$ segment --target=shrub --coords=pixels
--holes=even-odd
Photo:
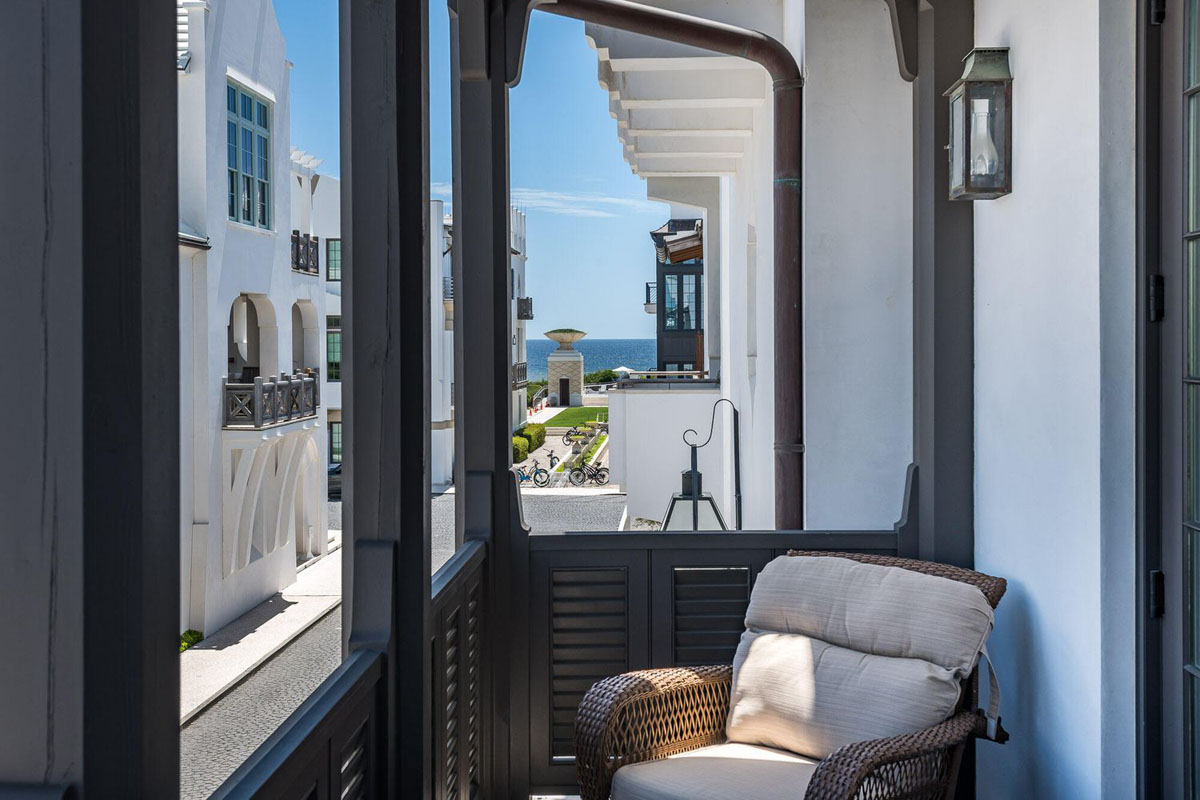
[[[546,438],[546,426],[539,423],[528,423],[522,428],[521,433],[529,442],[529,451],[531,452],[544,445]]]
[[[188,629],[180,635],[179,653],[183,651],[203,640],[203,633],[192,629]]]
[[[617,373],[610,369],[605,369],[588,373],[584,377],[585,384],[593,384],[612,383],[617,381],[619,377]]]
[[[529,441],[523,437],[514,436],[512,440],[513,444],[513,463],[515,464],[523,462],[527,459],[529,451]]]
[[[583,463],[590,463],[591,460],[600,447],[607,438],[607,436],[599,436],[596,439],[583,455],[582,460]]]
[[[541,380],[543,381],[529,381],[527,384],[527,405],[532,406],[533,400],[536,394],[547,385],[547,381]]]

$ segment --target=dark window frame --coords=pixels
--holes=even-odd
[[[343,424],[342,420],[330,420],[328,423],[329,437],[329,451],[328,456],[330,464],[339,464],[343,463],[344,451]]]
[[[272,169],[274,126],[274,102],[229,77],[226,82],[226,110],[227,148],[233,148],[232,165],[226,164],[227,182],[232,179],[236,185],[232,187],[227,186],[227,217],[230,222],[267,231],[274,231],[274,178]],[[245,170],[245,136],[250,135],[250,170]],[[234,130],[234,142],[228,142],[228,129],[232,125]],[[242,110],[248,100],[250,117],[246,117]],[[247,178],[250,182],[249,193],[243,190]],[[232,91],[234,108],[229,108],[229,99]],[[247,202],[250,219],[244,218]],[[265,141],[265,156],[262,151]]]
[[[329,383],[341,383],[342,366],[345,360],[345,355],[343,344],[342,328],[340,322],[340,317],[328,317],[329,320],[339,319],[339,324],[335,326],[327,324],[326,335],[326,378]],[[335,348],[335,342],[338,357],[335,363],[332,354]]]
[[[332,282],[341,282],[342,246],[342,239],[338,237],[326,239],[326,280]],[[336,270],[336,277],[334,277],[335,265],[335,261],[333,253],[333,246],[336,242],[337,247]]]

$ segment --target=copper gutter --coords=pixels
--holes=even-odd
[[[624,0],[553,0],[534,6],[539,10],[754,61],[764,67],[773,79],[774,111],[774,315],[775,322],[774,379],[775,523],[778,530],[802,530],[804,521],[802,250],[802,74],[794,58],[782,43],[760,32]]]

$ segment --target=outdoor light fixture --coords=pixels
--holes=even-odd
[[[714,403],[712,421],[707,439],[700,445],[688,440],[689,434],[698,436],[698,432],[693,429],[685,430],[683,440],[691,449],[691,469],[682,471],[681,491],[672,495],[661,526],[664,531],[728,530],[723,517],[712,495],[702,491],[702,475],[698,469],[698,449],[707,445],[712,440],[717,406],[724,402],[729,404],[733,412],[734,478],[736,517],[736,530],[742,530],[740,479],[740,430],[738,410],[730,400],[723,398]]]
[[[1012,150],[1011,139],[1012,78],[1008,60],[1009,48],[975,48],[965,58],[963,76],[944,93],[949,99],[950,122],[949,155],[949,200],[972,200],[993,199],[1011,193]]]

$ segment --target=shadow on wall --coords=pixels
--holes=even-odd
[[[1042,747],[1035,745],[1036,729],[1043,724],[1061,730],[1059,721],[1043,720],[1038,717],[1047,706],[1038,695],[1038,687],[1049,685],[1048,680],[1071,681],[1071,675],[1043,676],[1049,669],[1049,654],[1036,636],[1037,627],[1033,624],[1028,592],[1024,584],[1006,576],[1008,583],[1002,606],[997,610],[995,630],[989,641],[989,649],[1002,691],[1001,717],[1012,738],[1004,746],[982,740],[976,742],[977,764],[976,794],[978,798],[1000,798],[997,787],[1003,787],[1004,797],[1047,798],[1058,796],[1044,782],[1043,778],[1061,770],[1061,761]],[[1059,776],[1061,786],[1085,786],[1095,783],[1090,779],[1075,780]],[[986,703],[986,675],[980,674],[980,703]],[[1075,729],[1075,725],[1065,724],[1066,729]],[[1099,746],[1098,730],[1095,743]]]

